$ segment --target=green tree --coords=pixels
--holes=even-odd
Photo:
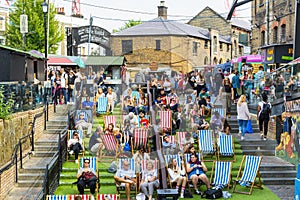
[[[123,26],[117,30],[115,29],[113,29],[112,33],[113,31],[113,33],[121,31],[134,26],[138,25],[142,23],[141,20],[132,20],[134,19],[130,20],[123,25],[125,26]]]
[[[8,46],[26,51],[35,50],[42,52],[44,52],[44,15],[41,4],[43,3],[43,0],[27,1],[29,0],[17,0],[15,3],[15,8],[10,12],[9,16],[9,20],[5,34],[6,38],[6,45]],[[64,39],[64,32],[58,21],[54,20],[55,14],[55,9],[52,3],[48,6],[49,16],[49,21],[48,52],[51,53],[55,53],[58,48],[58,43]],[[20,15],[24,13],[28,16],[28,32],[25,36],[25,44],[21,33],[20,32]]]

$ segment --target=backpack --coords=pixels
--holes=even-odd
[[[193,198],[193,196],[188,189],[185,189],[184,192],[184,198]]]
[[[202,198],[211,199],[217,199],[223,197],[222,189],[210,189],[206,191],[205,191],[203,195],[201,195]]]
[[[269,103],[263,103],[263,107],[259,116],[260,119],[268,119],[270,116],[271,112],[271,108]]]

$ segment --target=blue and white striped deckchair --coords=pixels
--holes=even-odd
[[[78,158],[79,160],[78,165],[78,169],[81,168],[85,167],[84,166],[84,161],[85,159],[89,159],[90,162],[89,167],[90,168],[94,169],[94,172],[95,170],[97,177],[98,175],[98,180],[96,184],[96,192],[98,192],[99,178],[98,164],[98,160],[97,157],[82,157]]]
[[[249,196],[252,192],[254,186],[255,187],[262,189],[262,182],[261,182],[259,170],[262,158],[262,156],[256,156],[248,155],[244,155],[239,170],[236,180],[234,183],[233,188],[233,192],[245,194],[249,194]],[[237,183],[238,183],[242,186],[245,186],[250,187],[250,191],[249,192],[245,192],[245,190],[241,191],[237,191],[236,188]],[[257,177],[258,179],[258,183],[255,183],[256,179]],[[242,171],[243,168],[243,173]]]
[[[212,111],[212,115],[217,111],[220,115],[221,116],[225,118],[226,118],[226,114],[225,109],[221,108],[213,108]]]
[[[68,200],[68,198],[69,200],[68,195],[47,195],[47,196],[46,200]]]
[[[190,160],[191,154],[189,153],[185,153],[187,154],[184,154],[185,163],[188,163]],[[199,161],[203,160],[202,159],[201,154],[200,153],[196,153],[197,156]]]
[[[220,160],[220,157],[233,157],[233,161],[235,162],[235,158],[234,145],[233,136],[231,135],[220,134],[219,136],[218,143],[218,160]]]
[[[211,179],[210,177],[211,183],[214,187],[223,189],[224,188],[227,186],[229,190],[230,185],[231,175],[232,166],[232,162],[215,161],[212,168]]]
[[[127,160],[128,161],[130,165],[129,166],[129,170],[133,172],[136,176],[135,171],[136,173],[135,167],[136,167],[135,163],[135,159],[131,158],[120,158],[118,164],[118,170],[121,170],[122,169],[122,165],[123,161]],[[116,189],[118,194],[120,194],[125,191],[125,183],[118,184],[116,181]],[[136,185],[131,185],[130,189],[131,191],[135,191],[135,196],[137,193],[137,189]]]
[[[209,155],[212,157],[214,156],[216,152],[214,147],[213,136],[212,130],[200,130],[198,139],[200,154],[201,152],[202,156]]]
[[[100,97],[98,98],[97,113],[100,114],[105,114],[107,111],[108,100],[107,97]]]
[[[118,169],[122,169],[122,164],[124,160],[127,160],[129,162],[130,166],[129,170],[135,171],[135,160],[132,158],[121,158],[120,157],[119,162],[118,168],[119,167]]]

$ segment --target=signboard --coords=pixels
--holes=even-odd
[[[28,33],[28,16],[26,14],[22,14],[21,16],[20,14],[20,33],[21,33],[23,34]]]
[[[261,52],[262,57],[265,64],[283,63],[287,63],[291,61],[293,57],[293,45],[291,44],[285,44],[283,45],[275,45],[267,47],[264,47]]]
[[[78,46],[79,44],[88,43],[89,41],[89,36],[90,38],[90,43],[93,43],[101,46],[105,48],[109,48],[110,41],[110,33],[106,30],[100,27],[94,26],[84,26],[82,27],[72,28],[72,33],[73,39],[75,46]]]

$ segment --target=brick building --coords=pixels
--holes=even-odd
[[[234,37],[221,35],[219,30],[203,28],[173,21],[167,19],[167,6],[166,8],[162,1],[161,4],[158,8],[158,18],[154,19],[116,33],[112,34],[111,43],[112,54],[116,56],[119,55],[125,55],[128,67],[142,68],[146,68],[150,67],[150,64],[160,67],[169,67],[173,70],[186,72],[197,66],[202,66],[212,64],[222,63],[232,59],[232,52],[235,52],[237,55],[241,53],[242,49],[238,50],[238,38]]]
[[[295,12],[295,0],[278,0],[274,1],[266,0],[253,0],[252,3],[252,28],[253,26],[252,35],[252,42],[251,44],[253,53],[259,53],[265,58],[264,63],[271,65],[275,65],[275,67],[278,67],[280,63],[286,63],[292,60],[293,46]]]

